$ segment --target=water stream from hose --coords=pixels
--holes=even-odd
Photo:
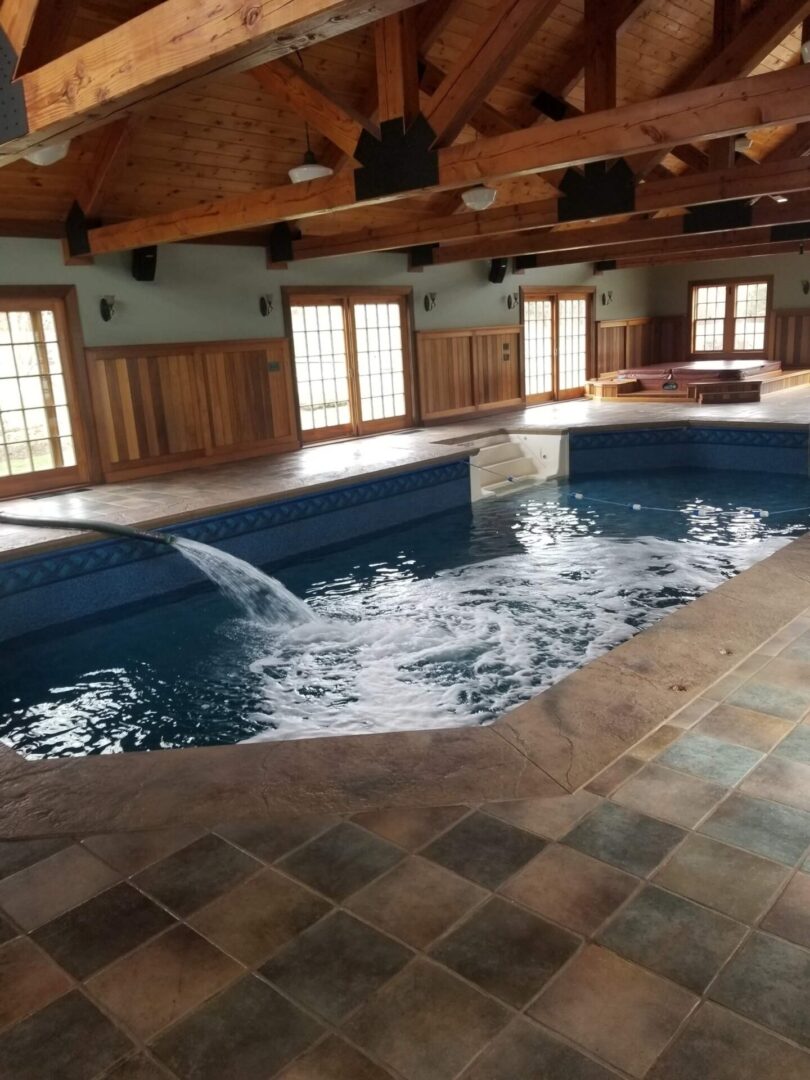
[[[315,620],[316,616],[305,602],[288,590],[277,580],[245,561],[207,545],[189,539],[177,537],[174,541],[174,547],[204,574],[250,619],[265,625],[277,627],[284,624],[298,624]]]

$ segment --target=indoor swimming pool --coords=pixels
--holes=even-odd
[[[224,744],[253,739],[283,739],[484,724],[803,533],[810,522],[810,480],[786,475],[670,469],[541,484],[288,563],[264,566],[309,608],[303,616],[295,603],[270,606],[248,619],[220,592],[204,587],[6,644],[0,655],[0,739],[26,756],[36,758]]]

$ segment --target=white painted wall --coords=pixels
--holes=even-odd
[[[282,285],[408,285],[414,289],[416,329],[518,324],[520,312],[506,308],[506,296],[523,285],[589,285],[597,287],[596,319],[623,318],[648,314],[651,305],[650,276],[645,270],[625,270],[592,277],[591,263],[508,275],[500,286],[487,282],[488,261],[427,268],[421,273],[407,273],[404,255],[383,254],[308,261],[284,271],[267,271],[261,248],[212,245],[170,245],[159,249],[156,281],[152,283],[135,282],[130,273],[130,255],[105,256],[89,267],[65,267],[59,242],[51,240],[0,238],[0,286],[73,284],[77,287],[84,335],[88,346],[96,346],[282,336],[283,326],[280,290]],[[105,325],[97,312],[100,297],[112,294],[117,298],[116,316]],[[258,297],[266,292],[274,295],[275,311],[267,320],[259,316]],[[436,310],[426,314],[421,301],[427,291],[438,295]],[[607,289],[613,292],[613,301],[603,306],[599,294]]]

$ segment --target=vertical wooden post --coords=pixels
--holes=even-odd
[[[585,26],[585,83],[584,112],[616,108],[616,57],[617,27],[611,4],[601,0],[585,0],[584,8]]]
[[[419,113],[418,61],[415,24],[412,12],[408,10],[388,16],[374,23],[374,32],[378,93],[378,114],[380,122],[402,118],[405,128],[409,127]]]
[[[741,13],[739,0],[715,0],[713,24],[713,47],[715,55],[723,51],[730,43],[738,31]],[[709,170],[717,170],[733,167],[735,163],[734,135],[710,141],[707,148]]]

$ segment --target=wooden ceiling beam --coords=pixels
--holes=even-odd
[[[739,29],[726,46],[717,51],[712,47],[712,56],[696,64],[692,72],[674,84],[670,91],[676,93],[703,88],[748,74],[801,22],[810,14],[810,0],[763,0],[740,24]],[[635,161],[632,166],[638,175],[646,175],[665,157],[665,152],[655,152]]]
[[[201,4],[194,0],[163,0],[159,4],[67,54],[0,88],[0,95],[22,96],[23,118],[0,132],[0,165],[16,159],[32,147],[65,140],[99,126],[178,87],[208,77],[246,69],[287,54],[300,47],[341,34],[392,13],[414,6],[419,0],[376,0],[373,6],[365,0],[259,0],[248,6],[241,0],[220,0],[215,4]]]
[[[343,152],[352,157],[361,134],[365,129],[379,139],[379,127],[356,111],[337,102],[318,78],[306,72],[302,66],[285,57],[270,64],[261,65],[251,70],[251,75],[263,89],[284,103],[314,129],[318,131]]]
[[[425,116],[436,135],[435,147],[445,147],[450,145],[501,78],[514,59],[556,7],[559,0],[498,0],[491,13],[431,97]]]
[[[462,0],[427,0],[416,11],[416,37],[421,53],[426,54],[441,34],[460,6]]]
[[[684,142],[763,127],[810,120],[810,66],[800,66],[651,101],[647,101],[527,129],[439,150],[432,165],[436,180],[422,187],[357,196],[366,181],[364,168],[322,180],[258,191],[89,232],[91,253],[125,250],[150,244],[175,242],[218,233],[263,226],[277,222],[408,198],[415,194],[459,188],[486,181],[544,172],[646,151],[652,146],[664,148]]]
[[[13,51],[18,61],[24,50],[35,22],[40,0],[3,0],[0,10],[0,30],[5,36],[7,42]]]
[[[123,117],[110,124],[103,130],[98,148],[87,174],[83,189],[76,197],[85,215],[90,218],[99,213],[105,188],[122,151],[127,144],[132,124],[132,117]]]
[[[413,11],[403,11],[387,16],[374,24],[374,34],[377,87],[378,116],[381,123],[401,118],[406,129],[413,123],[420,111],[418,57],[415,17]]]
[[[434,252],[433,262],[437,264],[534,254],[541,255],[567,251],[582,252],[592,248],[666,240],[668,246],[672,239],[688,236],[710,235],[719,231],[710,219],[695,222],[694,217],[685,214],[656,219],[628,221],[615,224],[584,224],[579,227],[557,231],[541,230],[528,230],[513,236],[507,235],[466,243],[448,244]],[[751,208],[748,222],[734,227],[742,233],[764,226],[801,223],[810,219],[810,194],[802,198],[792,199],[787,204],[778,204],[770,200],[763,200]]]
[[[496,207],[483,213],[461,213],[421,220],[417,223],[398,224],[331,236],[306,236],[293,243],[294,260],[302,260],[401,249],[428,244],[461,242],[549,227],[560,223],[556,197],[512,206]],[[686,176],[644,183],[636,190],[636,213],[653,213],[682,208],[685,204],[694,205],[777,194],[810,191],[810,157],[772,165],[749,165],[699,176]]]
[[[728,47],[738,32],[741,16],[740,0],[714,0],[713,21],[713,48],[718,54]],[[707,153],[708,167],[713,170],[728,168],[735,164],[734,138],[727,136],[709,143]]]
[[[700,262],[768,256],[776,254],[789,254],[796,253],[803,247],[795,241],[778,241],[769,243],[732,243],[707,249],[703,249],[698,252],[672,252],[665,250],[650,254],[613,260],[616,269],[636,269],[664,265],[694,262],[697,253]]]
[[[15,72],[15,79],[59,57],[65,52],[79,4],[79,0],[48,0],[37,6],[37,12],[23,49],[18,52],[18,60]]]

